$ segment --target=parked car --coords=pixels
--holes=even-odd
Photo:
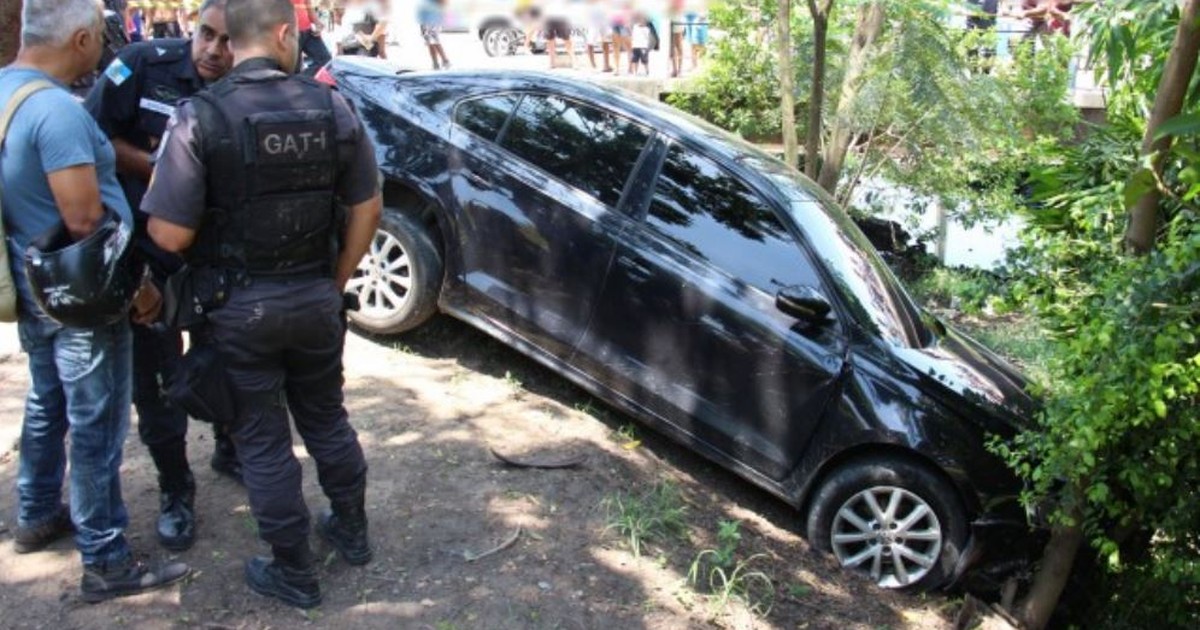
[[[475,34],[489,57],[514,55],[525,42],[525,30],[529,18],[522,19],[517,13],[517,7],[509,0],[461,0],[451,3],[446,15],[445,32],[467,32]],[[531,53],[539,54],[546,52],[546,40],[540,27],[535,33],[530,44]],[[577,26],[572,28],[572,37],[578,50],[586,50],[586,35],[584,29]]]
[[[363,307],[349,316],[359,329],[384,335],[417,328],[439,310],[475,326],[797,508],[809,541],[888,588],[931,589],[961,578],[967,569],[1014,557],[1012,543],[1027,540],[1027,517],[1016,499],[1021,487],[1007,467],[984,447],[989,435],[1011,436],[1034,412],[1022,377],[996,355],[920,310],[841,208],[806,177],[734,136],[667,106],[612,88],[547,73],[455,72],[391,74],[342,58],[331,66],[336,85],[356,106],[379,155],[386,209],[381,228],[351,285]]]

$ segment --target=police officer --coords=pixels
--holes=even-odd
[[[196,284],[196,303],[206,306],[207,327],[223,362],[238,413],[231,430],[243,467],[243,476],[260,537],[272,546],[273,558],[253,558],[245,564],[245,580],[254,591],[300,607],[318,606],[321,596],[308,538],[310,522],[301,487],[301,468],[293,453],[288,411],[317,466],[320,484],[332,507],[319,518],[318,531],[349,564],[364,564],[371,559],[364,502],[367,465],[343,403],[343,345],[346,332],[341,293],[368,247],[379,221],[381,201],[373,146],[346,100],[325,86],[297,74],[298,34],[291,0],[228,0],[226,17],[235,65],[231,73],[178,109],[158,158],[155,175],[143,202],[152,239],[166,251],[183,252],[193,272],[218,272],[218,280]]]
[[[112,142],[117,154],[118,177],[131,208],[138,209],[151,175],[151,154],[157,149],[170,116],[177,104],[226,74],[233,63],[225,27],[224,0],[206,0],[201,6],[198,30],[193,40],[163,39],[124,46],[88,96],[85,106]],[[159,325],[134,327],[134,400],[139,416],[138,431],[158,469],[161,494],[157,532],[161,545],[176,552],[191,548],[195,537],[194,500],[195,484],[186,456],[187,413],[169,404],[163,391],[180,364],[182,340],[180,331]],[[145,230],[147,215],[135,211],[137,248],[149,264],[159,285],[182,264],[178,256],[160,250],[150,239]],[[216,471],[236,477],[241,476],[232,441],[218,429],[211,464]]]

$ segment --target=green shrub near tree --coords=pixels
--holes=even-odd
[[[1021,247],[1010,263],[1005,305],[1032,314],[1051,337],[1039,390],[1046,403],[1033,431],[995,447],[1028,482],[1027,501],[1050,507],[1057,534],[1076,533],[1086,544],[1083,559],[1099,559],[1101,574],[1084,593],[1067,593],[1093,605],[1079,623],[1103,627],[1194,626],[1200,618],[1200,351],[1200,93],[1194,71],[1183,77],[1183,103],[1163,121],[1164,76],[1179,72],[1179,37],[1195,36],[1194,29],[1179,29],[1181,10],[1195,12],[1197,0],[1108,0],[1076,8],[1076,30],[1090,39],[1093,65],[1109,81],[1107,123],[1076,140],[1077,117],[1065,94],[1069,59],[1076,49],[1064,39],[1048,39],[1040,47],[1018,46],[1015,61],[985,70],[967,53],[990,35],[948,30],[937,14],[951,2],[880,2],[887,18],[847,117],[833,119],[834,104],[825,109],[822,126],[849,125],[855,138],[837,196],[845,201],[862,178],[876,175],[942,202],[956,217],[968,221],[1021,214],[1028,222]],[[753,139],[770,138],[780,119],[778,65],[773,47],[778,7],[774,0],[727,0],[711,19],[730,36],[714,46],[712,62],[694,94],[677,97],[675,104]],[[834,1],[830,19],[827,92],[834,95],[843,73],[858,0]],[[790,13],[796,109],[803,109],[811,86],[811,20],[798,1]],[[1041,625],[1059,593],[1043,578],[1071,564],[1075,549],[1052,545],[1043,559],[1037,591],[1021,610],[1033,625]],[[1154,238],[1132,241],[1127,231],[1130,215],[1145,218],[1150,203]],[[975,293],[984,282],[944,276],[926,283],[934,291],[958,284]],[[986,305],[987,297],[966,294],[968,305]],[[1195,48],[1183,47],[1182,56],[1194,63]]]

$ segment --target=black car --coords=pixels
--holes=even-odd
[[[1021,375],[988,350],[923,313],[836,202],[809,180],[749,144],[672,108],[611,88],[546,73],[456,72],[395,74],[349,61],[335,61],[331,71],[339,89],[352,100],[377,148],[387,210],[376,239],[352,285],[363,305],[352,321],[372,333],[398,333],[422,324],[438,309],[481,329],[607,401],[785,500],[804,514],[810,543],[834,553],[843,565],[868,571],[882,587],[929,589],[960,577],[968,567],[1009,552],[994,542],[1024,535],[1027,519],[1017,500],[1021,484],[984,445],[990,435],[1011,436],[1034,412]]]

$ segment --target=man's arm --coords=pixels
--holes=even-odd
[[[343,248],[338,258],[335,278],[339,292],[344,291],[346,285],[366,253],[374,237],[380,220],[382,209],[382,194],[376,194],[373,198],[350,207]]]
[[[153,170],[151,164],[151,153],[140,149],[131,143],[119,137],[112,137],[111,142],[116,153],[117,169],[121,174],[135,177],[143,181],[149,181]]]
[[[104,216],[96,170],[93,164],[81,164],[57,170],[47,174],[48,183],[63,222],[72,238],[77,240],[87,237],[97,229]]]
[[[170,253],[179,254],[185,252],[193,243],[197,233],[195,229],[182,226],[156,216],[151,216],[148,221],[147,227],[149,235],[158,247]]]
[[[206,189],[207,169],[202,159],[192,102],[180,106],[168,125],[164,141],[160,148],[154,173],[140,209],[149,214],[148,232],[152,240],[165,251],[178,254],[187,250],[193,243],[206,210]]]
[[[349,206],[349,214],[342,249],[337,260],[335,280],[339,291],[344,291],[346,285],[369,247],[379,223],[382,210],[382,196],[379,184],[379,173],[373,145],[351,107],[340,94],[333,93],[335,116],[341,129],[348,131],[347,139],[352,139],[353,143],[339,144],[341,154],[336,192],[338,197]]]

